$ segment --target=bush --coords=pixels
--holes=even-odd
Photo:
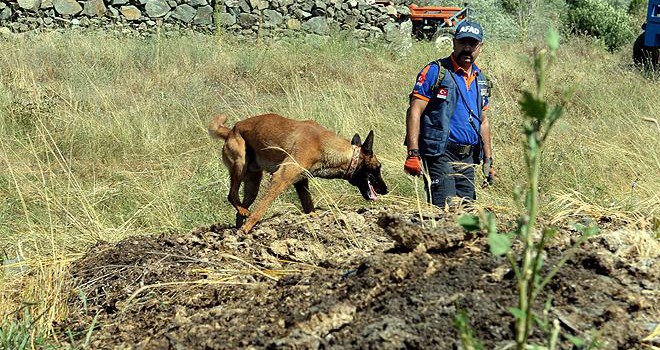
[[[605,1],[601,0],[576,0],[568,2],[568,11],[566,24],[570,26],[571,31],[576,33],[594,36],[601,39],[610,51],[614,51],[626,44],[632,41],[635,35],[631,21],[625,11],[616,9]]]
[[[628,7],[627,12],[630,17],[633,24],[633,28],[640,28],[642,24],[646,22],[647,10],[647,4],[648,4],[647,0],[632,0]]]

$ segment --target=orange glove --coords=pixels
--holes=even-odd
[[[417,150],[413,149],[408,151],[408,156],[404,164],[404,171],[409,174],[415,176],[419,176],[422,172],[422,167],[421,158]]]

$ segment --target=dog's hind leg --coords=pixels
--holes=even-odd
[[[243,182],[243,199],[242,203],[244,208],[248,209],[252,204],[257,197],[259,191],[259,187],[263,176],[263,171],[260,170],[254,171],[247,170],[245,174]],[[237,213],[236,216],[236,227],[240,227],[244,222],[247,216],[243,216]]]
[[[230,186],[229,193],[227,198],[229,202],[237,211],[237,217],[240,216],[246,217],[250,214],[249,210],[242,205],[239,196],[239,189],[245,175],[247,168],[247,164],[245,148],[245,142],[239,135],[233,134],[236,136],[228,138],[223,148],[223,161],[229,171],[230,177]]]
[[[294,184],[297,194],[301,202],[302,207],[305,214],[311,213],[314,209],[313,203],[309,189],[309,180],[305,177]]]
[[[244,233],[248,233],[264,215],[270,204],[274,201],[277,196],[283,192],[286,188],[299,180],[301,175],[302,171],[298,166],[290,165],[285,165],[273,173],[271,182],[265,194],[256,204],[254,209],[240,229]]]

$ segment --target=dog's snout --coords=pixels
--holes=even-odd
[[[379,192],[378,193],[382,195],[384,195],[388,193],[388,190],[386,186],[384,184],[383,187],[381,187]]]
[[[381,180],[380,185],[377,189],[377,193],[381,195],[384,195],[388,193],[388,189],[386,184],[382,181]]]

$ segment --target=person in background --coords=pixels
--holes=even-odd
[[[416,176],[424,173],[428,201],[437,206],[455,205],[454,198],[458,197],[463,201],[471,201],[476,199],[475,182],[475,164],[482,163],[482,171],[485,177],[484,186],[492,182],[496,174],[493,164],[493,157],[491,143],[491,130],[487,112],[489,103],[490,89],[487,78],[475,62],[482,50],[484,34],[481,25],[475,22],[465,21],[457,26],[453,40],[453,51],[449,56],[430,63],[421,70],[409,98],[409,106],[406,117],[406,144],[408,155],[403,169],[408,173]]]

